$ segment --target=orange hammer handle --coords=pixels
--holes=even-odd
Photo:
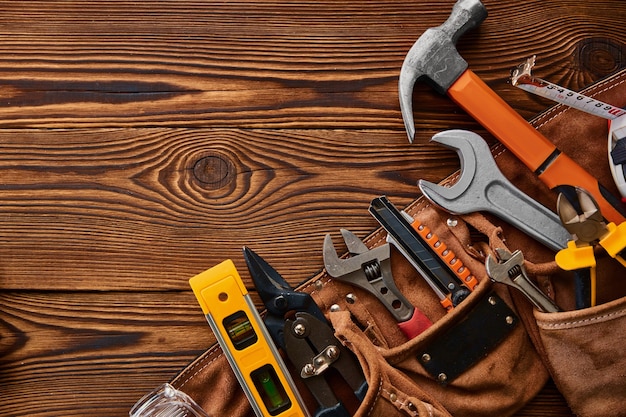
[[[491,133],[542,180],[548,187],[552,189],[562,185],[575,185],[584,188],[590,192],[598,203],[604,217],[617,224],[622,223],[626,218],[623,212],[624,208],[618,209],[622,204],[599,184],[597,180],[583,168],[570,158],[560,152],[553,143],[544,136],[513,109],[476,75],[470,70],[466,70],[454,83],[448,90],[448,95],[468,113]]]

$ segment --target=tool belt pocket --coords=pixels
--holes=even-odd
[[[380,350],[372,344],[371,340],[353,320],[349,311],[337,311],[330,313],[330,320],[335,330],[336,335],[357,357],[363,369],[369,388],[363,400],[354,416],[415,416],[426,415],[435,417],[444,416],[450,416],[443,405],[434,397],[423,390],[404,374],[390,365],[383,357]]]
[[[338,336],[359,358],[366,372],[370,389],[363,407],[388,407],[384,413],[373,413],[386,416],[411,414],[412,409],[428,407],[432,416],[436,412],[461,416],[512,415],[532,398],[548,379],[547,372],[524,327],[520,322],[506,287],[493,285],[485,272],[484,257],[493,245],[501,248],[504,244],[498,237],[499,230],[483,216],[452,217],[419,200],[406,210],[432,229],[472,272],[480,282],[475,290],[448,314],[426,282],[401,254],[392,252],[392,272],[398,287],[414,306],[432,321],[432,325],[408,342],[392,317],[373,296],[341,282],[322,277],[324,288],[313,296],[322,307],[331,311],[330,318]],[[384,244],[385,231],[378,231],[365,241],[369,247]],[[470,235],[475,234],[477,227],[484,240],[473,245]]]
[[[534,310],[540,337],[549,369],[556,384],[574,412],[581,417],[590,416],[626,416],[624,401],[626,397],[626,296],[591,308],[555,313],[544,313]],[[624,277],[614,276],[619,279]]]

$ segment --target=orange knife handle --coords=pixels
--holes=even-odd
[[[412,227],[449,267],[452,272],[460,279],[463,284],[473,291],[478,284],[478,280],[476,278],[471,272],[447,245],[439,239],[439,237],[426,226],[417,219],[413,220]]]
[[[604,217],[617,224],[626,220],[626,210],[621,202],[599,184],[595,178],[573,160],[560,152],[553,143],[544,136],[522,117],[477,76],[470,70],[466,70],[448,90],[448,95],[469,114],[489,131],[548,186],[552,189],[562,185],[575,185],[587,189],[597,201]]]

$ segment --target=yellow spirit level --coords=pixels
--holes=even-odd
[[[208,322],[257,416],[301,417],[309,415],[291,377],[257,311],[232,261],[227,260],[190,279],[190,284]]]

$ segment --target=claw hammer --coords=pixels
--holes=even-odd
[[[450,16],[442,25],[426,30],[410,49],[403,63],[399,78],[399,96],[402,115],[410,142],[414,140],[415,132],[412,104],[413,88],[417,79],[423,79],[441,94],[446,94],[491,133],[531,170],[552,190],[564,185],[574,185],[589,190],[601,207],[602,212],[608,220],[619,224],[626,220],[626,207],[604,187],[587,171],[566,155],[515,111],[474,73],[468,67],[468,63],[461,57],[456,48],[456,41],[467,31],[480,25],[487,16],[487,10],[479,0],[458,0],[454,6]]]

